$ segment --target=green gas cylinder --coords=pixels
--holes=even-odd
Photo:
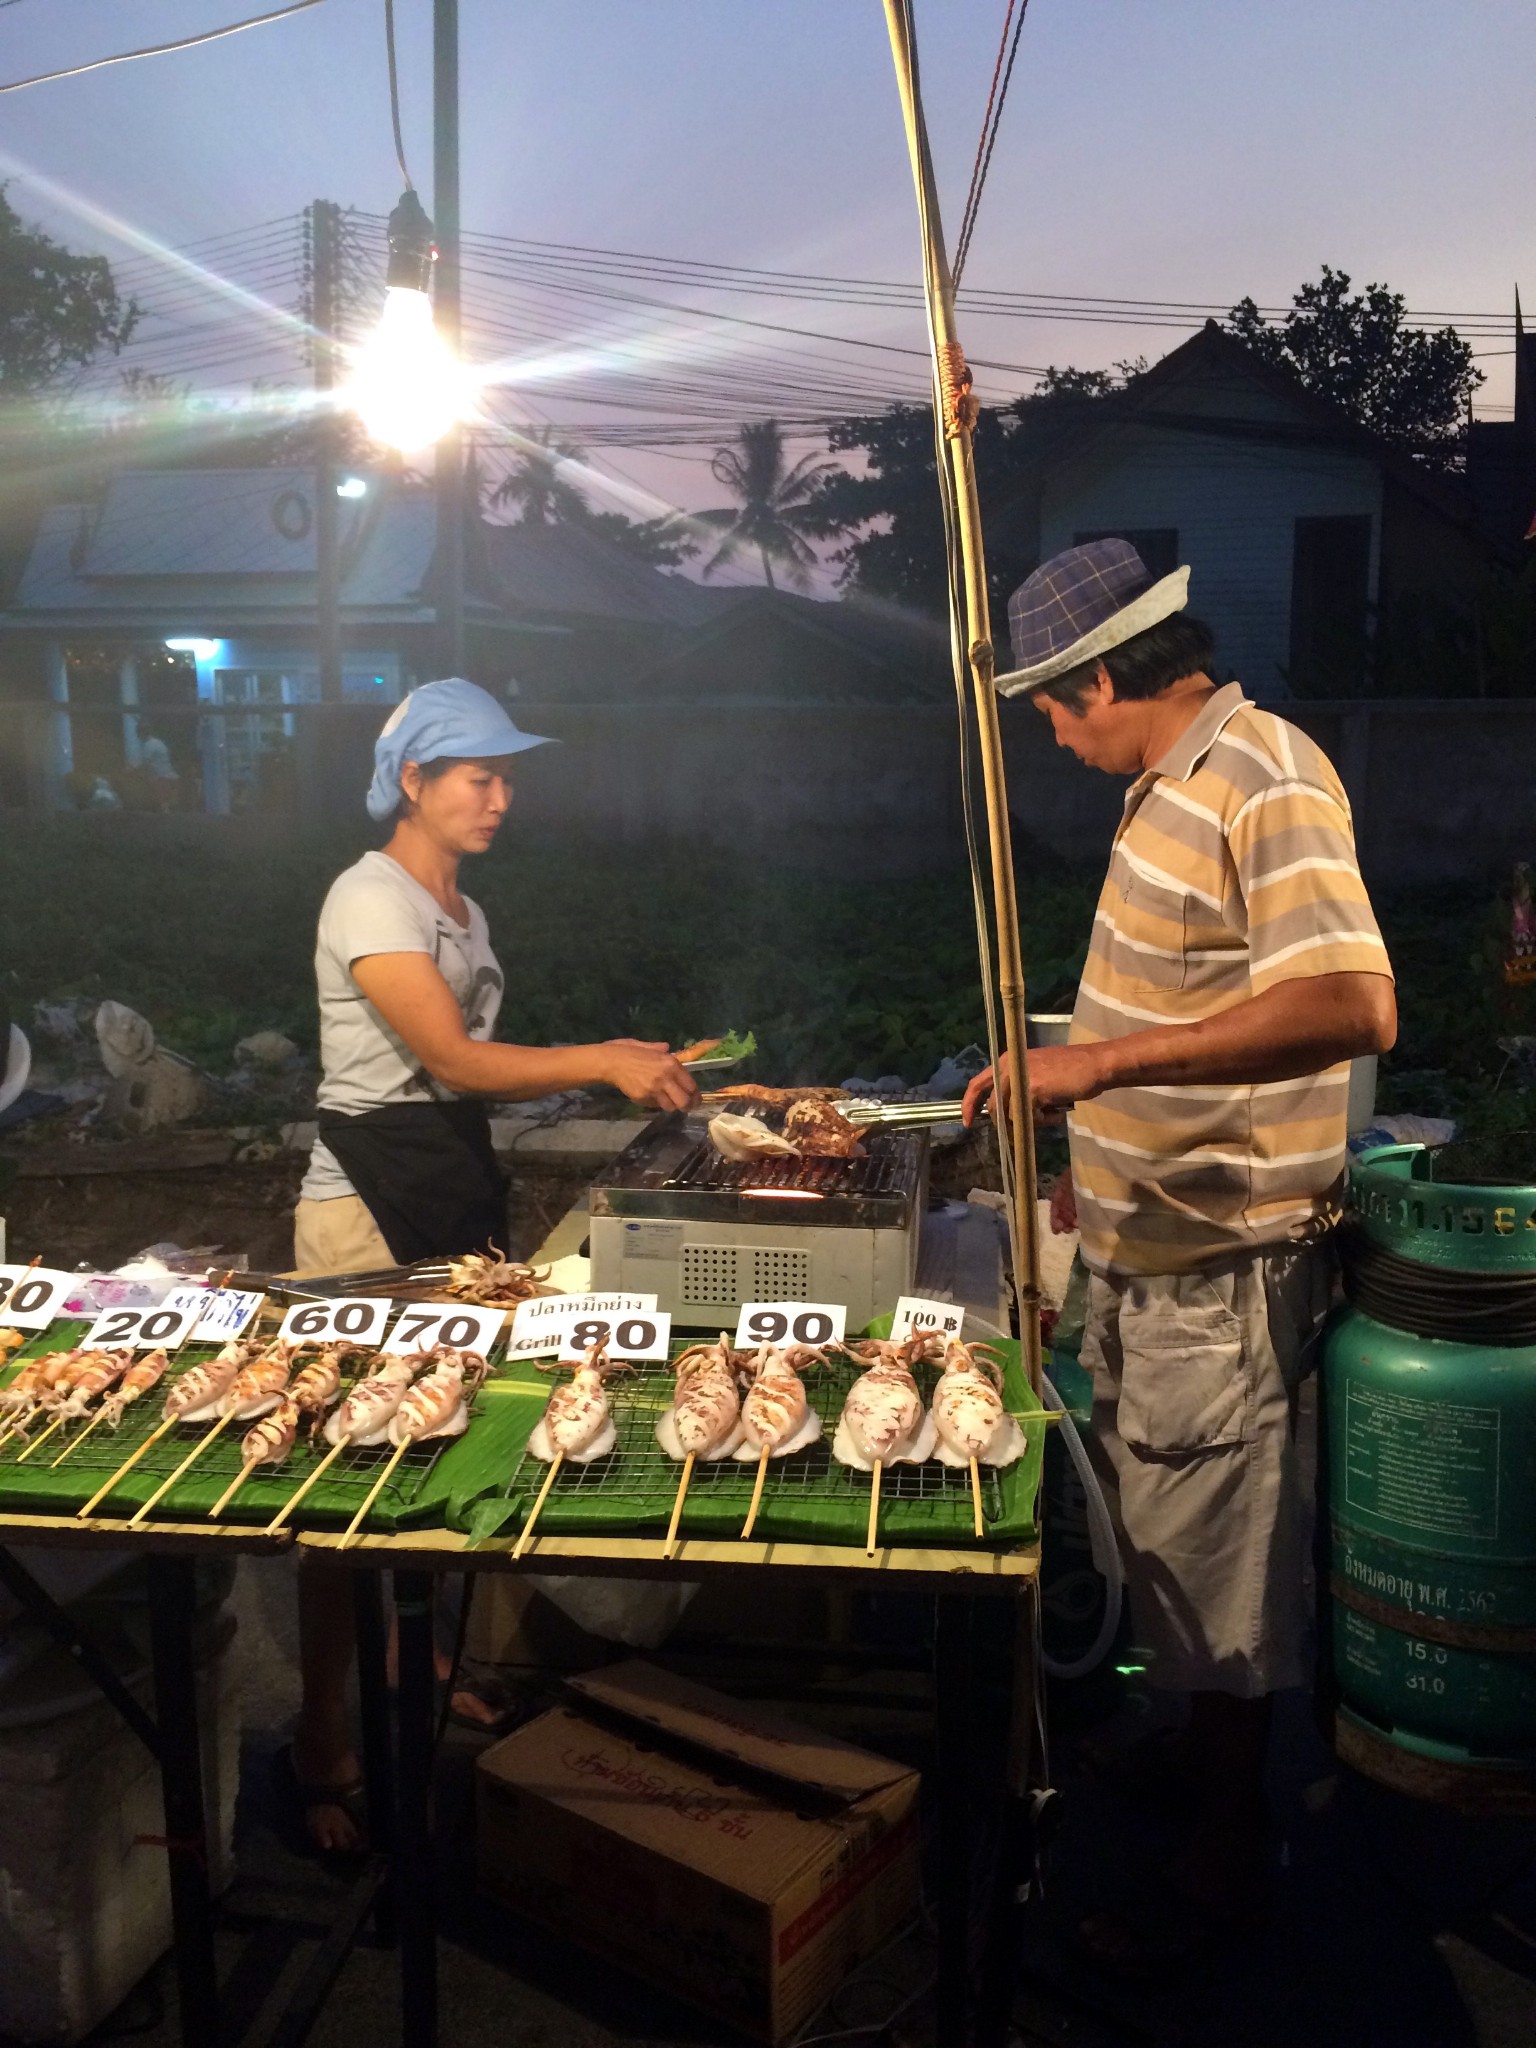
[[[1322,1359],[1330,1543],[1329,1610],[1335,1736],[1340,1755],[1375,1778],[1470,1811],[1536,1811],[1536,1186],[1437,1178],[1435,1156],[1423,1147],[1371,1151],[1351,1169],[1351,1219],[1339,1238],[1347,1305],[1329,1325]]]

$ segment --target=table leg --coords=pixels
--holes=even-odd
[[[976,2048],[1002,2048],[1008,2037],[1011,2010],[1019,1980],[1024,1938],[1024,1913],[1032,1889],[1036,1851],[1036,1665],[1037,1586],[1031,1581],[1012,1599],[987,1603],[988,1622],[994,1633],[995,1670],[989,1662],[988,1678],[998,1690],[998,1713],[989,1717],[986,1778],[988,1811],[996,1815],[996,1834],[985,1944],[981,1963],[976,2032]]]
[[[375,1935],[386,1947],[395,1945],[397,1924],[393,1861],[396,1833],[394,1768],[389,1710],[387,1668],[387,1631],[384,1613],[383,1572],[359,1567],[352,1575],[358,1679],[362,1766],[366,1792],[370,1845],[374,1854],[387,1860],[390,1868],[373,1901]]]
[[[394,1585],[398,1624],[398,1796],[395,1861],[402,1999],[402,2048],[435,2048],[437,2038],[436,1889],[432,1858],[430,1795],[434,1747],[433,1578],[423,1571],[395,1571]]]
[[[940,1593],[936,1600],[934,1651],[937,1820],[937,1889],[936,1912],[938,1947],[935,2038],[939,2048],[962,2048],[969,2035],[969,1956],[971,1835],[969,1821],[972,1655],[972,1597]]]
[[[196,1616],[195,1566],[188,1558],[151,1555],[146,1564],[150,1609],[154,1685],[180,2010],[180,2037],[186,2048],[216,2048],[220,2028],[197,1704],[194,1635]]]

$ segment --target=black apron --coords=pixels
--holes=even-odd
[[[318,1132],[369,1211],[394,1256],[402,1264],[505,1245],[507,1181],[492,1147],[488,1110],[482,1102],[462,1099],[385,1105],[353,1115],[323,1108],[317,1112]]]

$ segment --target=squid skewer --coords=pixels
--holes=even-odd
[[[396,1448],[344,1534],[339,1548],[346,1548],[392,1474],[411,1446],[424,1438],[461,1435],[468,1425],[468,1402],[489,1370],[484,1359],[475,1352],[449,1352],[407,1392],[388,1425],[388,1436]]]
[[[617,1440],[603,1385],[605,1375],[621,1367],[607,1361],[605,1344],[594,1344],[567,1384],[554,1389],[544,1414],[529,1435],[527,1452],[551,1465],[511,1554],[514,1560],[522,1558],[532,1539],[534,1527],[566,1457],[577,1463],[590,1463],[614,1450]]]
[[[226,1344],[212,1360],[191,1368],[179,1377],[167,1395],[160,1424],[77,1513],[77,1519],[86,1519],[153,1446],[182,1420],[188,1409],[204,1406],[227,1389],[257,1347],[250,1341],[235,1339]],[[139,1388],[140,1393],[155,1382],[151,1380]]]
[[[320,1430],[331,1447],[268,1526],[268,1534],[279,1530],[315,1485],[349,1446],[365,1447],[382,1442],[387,1428],[426,1355],[418,1353],[411,1356],[387,1355],[374,1373],[359,1381],[329,1415]]]
[[[210,1519],[216,1519],[234,1496],[262,1463],[280,1464],[288,1456],[296,1437],[302,1412],[290,1397],[260,1420],[247,1433],[241,1445],[242,1466],[240,1471],[210,1512]]]
[[[177,1423],[218,1418],[171,1474],[129,1518],[128,1527],[140,1526],[148,1514],[222,1433],[226,1427],[249,1411],[245,1404],[266,1385],[278,1360],[285,1381],[289,1349],[281,1341],[268,1352],[259,1353],[253,1340],[237,1340],[225,1345],[213,1360],[184,1374],[171,1389],[165,1404],[167,1420],[143,1448]]]
[[[95,1415],[75,1439],[67,1445],[51,1463],[55,1468],[72,1454],[103,1421],[107,1422],[113,1430],[119,1427],[125,1408],[157,1384],[169,1367],[170,1357],[164,1349],[156,1349],[130,1365],[115,1388],[102,1401]]]
[[[732,1456],[742,1437],[740,1390],[737,1381],[738,1360],[724,1331],[715,1345],[693,1346],[675,1360],[676,1388],[673,1405],[660,1416],[655,1429],[656,1440],[669,1456],[683,1459],[682,1471],[663,1550],[663,1557],[675,1556],[682,1511],[697,1458],[714,1460]]]
[[[759,1351],[753,1369],[753,1378],[742,1403],[743,1440],[733,1455],[743,1461],[757,1454],[757,1473],[748,1513],[740,1536],[747,1541],[756,1522],[769,1460],[804,1448],[822,1435],[821,1418],[809,1403],[799,1376],[807,1367],[824,1359],[824,1351],[803,1345],[792,1345],[782,1350],[765,1344]]]
[[[60,1377],[42,1398],[40,1405],[55,1416],[53,1421],[21,1454],[16,1462],[24,1462],[58,1430],[85,1412],[90,1402],[104,1393],[124,1376],[134,1357],[132,1350],[123,1349],[111,1352],[97,1351],[81,1352],[66,1374]]]

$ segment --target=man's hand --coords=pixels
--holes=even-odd
[[[632,1100],[674,1110],[688,1110],[700,1099],[696,1080],[663,1043],[624,1038],[607,1041],[602,1049],[605,1056],[605,1079]]]
[[[1032,1108],[1035,1114],[1070,1107],[1073,1103],[1091,1098],[1109,1085],[1102,1048],[1096,1045],[1038,1047],[1029,1051],[1027,1061]],[[998,1100],[993,1112],[1007,1115],[1011,1089],[1010,1061],[1006,1052],[1001,1058],[995,1075],[990,1067],[969,1082],[961,1115],[968,1127],[995,1086]]]
[[[1057,1177],[1050,1199],[1049,1217],[1052,1233],[1058,1235],[1068,1235],[1079,1227],[1074,1183],[1071,1169],[1067,1166]]]

